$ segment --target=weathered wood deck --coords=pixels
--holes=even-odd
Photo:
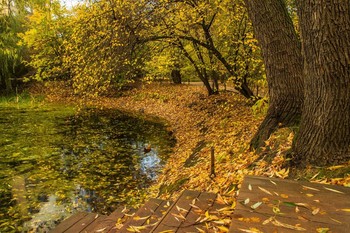
[[[246,230],[253,230],[253,232],[296,232],[300,231],[309,232],[335,233],[350,232],[350,188],[305,182],[297,182],[289,180],[247,176],[245,178],[238,196],[237,205],[233,217],[231,225],[230,232],[249,232]]]
[[[297,232],[346,233],[350,232],[350,188],[335,186],[262,177],[247,176],[244,180],[238,196],[236,208],[230,217],[232,221],[229,229],[224,226],[228,222],[218,218],[220,211],[230,208],[222,202],[218,201],[217,194],[185,190],[174,203],[165,200],[151,199],[142,207],[135,212],[135,210],[122,211],[122,209],[118,209],[109,216],[100,215],[89,213],[78,213],[59,224],[52,232],[58,233],[65,232],[153,232],[157,233],[184,232],[264,232],[268,233],[283,232]]]

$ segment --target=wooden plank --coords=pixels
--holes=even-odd
[[[119,230],[123,227],[122,224],[123,224],[130,220],[134,215],[136,211],[136,210],[132,208],[122,211],[121,212],[121,213],[114,212],[108,217],[111,218],[113,221],[113,225],[108,231],[108,233],[112,233],[119,232]]]
[[[108,229],[114,225],[107,224],[108,222],[104,221],[109,217],[104,215],[99,215],[93,222],[81,231],[83,233],[91,233],[96,232],[103,233],[108,232]]]
[[[204,216],[206,211],[209,211],[210,209],[213,205],[215,201],[217,195],[214,193],[207,193],[205,192],[200,194],[198,198],[194,204],[194,206],[197,206],[191,208],[189,213],[186,217],[186,221],[182,222],[177,232],[181,233],[192,232],[198,232],[198,231],[196,227],[199,227],[200,224],[196,221],[200,216]]]
[[[191,208],[190,204],[192,204],[193,200],[194,200],[199,197],[200,193],[199,191],[195,191],[185,190],[169,209],[168,211],[158,223],[150,232],[161,232],[163,231],[176,232],[181,224],[184,220],[188,214]]]
[[[330,185],[313,183],[307,182],[297,182],[289,180],[285,180],[273,178],[249,177],[245,178],[241,188],[240,193],[243,194],[238,196],[241,197],[247,195],[250,193],[262,195],[267,197],[272,196],[282,196],[288,192],[288,197],[291,201],[295,201],[300,200],[300,196],[310,200],[317,200],[322,199],[325,204],[330,204],[336,208],[344,208],[344,206],[350,206],[350,188],[339,186]],[[262,186],[266,191],[271,190],[271,195],[265,193],[260,189]],[[245,192],[244,194],[241,192]]]
[[[86,230],[86,231],[95,232],[105,233],[111,230],[116,224],[118,219],[124,217],[126,210],[124,207],[119,207],[108,216],[100,217],[90,226]]]
[[[173,205],[173,202],[171,201],[163,200],[159,206],[155,211],[154,213],[154,217],[150,219],[149,218],[150,224],[154,224],[158,222],[166,213],[169,208]]]
[[[269,185],[272,187],[277,185],[275,184],[284,184],[286,188],[290,190],[291,191],[293,191],[293,186],[296,185],[308,186],[317,188],[321,190],[325,187],[336,190],[342,192],[347,195],[350,195],[350,188],[342,186],[333,185],[316,183],[312,182],[302,181],[297,181],[285,179],[267,177],[255,176],[250,176],[246,175],[244,179],[242,186],[243,189],[243,184],[248,184],[252,182],[258,185],[260,184],[265,185]],[[334,193],[332,191],[328,190],[332,193]]]
[[[306,221],[296,219],[292,218],[287,218],[279,216],[267,216],[263,214],[259,213],[254,213],[247,211],[240,211],[239,214],[234,214],[233,217],[229,232],[232,233],[238,233],[247,232],[246,230],[260,230],[255,232],[263,232],[270,233],[274,232],[278,233],[281,232],[285,233],[306,232],[322,232],[321,229],[329,229],[329,231],[325,231],[323,232],[336,233],[347,233],[349,229],[339,224],[328,224],[316,222]],[[279,222],[275,222],[275,224],[280,224],[280,227],[273,224],[274,220],[269,222],[264,225],[263,222],[268,220],[271,217],[275,217],[273,218]]]
[[[64,232],[67,233],[76,233],[81,232],[93,222],[95,221],[95,220],[98,216],[98,214],[94,213],[89,213],[83,218],[77,222],[71,227]]]
[[[148,229],[152,227],[150,224],[146,224],[148,220],[152,217],[162,202],[162,200],[153,198],[148,201],[141,207],[138,210],[133,217],[127,222],[124,225],[120,230],[120,232],[127,233],[128,231],[127,229],[131,227],[138,227],[142,226],[147,228],[145,229],[139,228],[140,232],[146,231]]]
[[[237,204],[234,216],[240,216],[233,219],[230,232],[245,232],[238,229],[249,229],[254,227],[264,232],[288,232],[286,228],[282,226],[278,227],[272,224],[273,220],[264,225],[262,223],[266,220],[271,218],[276,219],[280,222],[294,226],[301,226],[308,232],[315,232],[319,228],[330,228],[332,232],[347,232],[350,228],[350,213],[346,211],[350,206],[350,188],[329,185],[278,179],[261,177],[247,176],[244,180],[237,200]]]
[[[71,227],[77,222],[83,218],[89,213],[86,212],[79,212],[75,214],[63,221],[51,231],[49,232],[54,233],[60,233],[64,232]]]
[[[255,211],[272,215],[277,214],[302,219],[307,219],[310,221],[322,222],[331,224],[335,222],[349,222],[350,218],[350,213],[341,209],[350,209],[350,195],[346,195],[348,188],[342,187],[340,189],[329,185],[309,184],[287,181],[286,184],[281,180],[274,179],[272,183],[270,178],[259,178],[258,182],[250,177],[248,177],[242,186],[242,190],[239,195],[237,209],[254,211],[250,208],[257,203],[262,203]],[[340,194],[329,190],[342,190]],[[241,203],[246,203],[245,205]]]

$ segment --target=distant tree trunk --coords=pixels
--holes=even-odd
[[[213,91],[216,93],[220,92],[219,91],[219,75],[217,71],[213,70],[211,70],[212,86]]]
[[[179,66],[180,65],[176,64],[175,65],[171,72],[171,77],[174,84],[181,84],[182,82],[182,78]]]
[[[7,93],[7,94],[12,92],[12,83],[10,79],[11,78],[5,77],[1,77],[0,75],[0,92]]]
[[[350,157],[350,40],[350,0],[344,0],[320,1],[318,0],[303,0],[299,1],[298,10],[303,44],[305,87],[305,100],[299,133],[293,148],[296,156],[295,161],[297,165],[313,164],[322,166],[349,161]]]
[[[245,0],[249,16],[252,22],[256,37],[262,50],[266,71],[269,90],[270,105],[266,116],[255,135],[251,141],[251,147],[255,149],[261,147],[264,143],[277,128],[296,124],[300,118],[303,102],[303,89],[301,44],[296,33],[291,19],[288,13],[284,0]]]
[[[194,60],[188,52],[180,41],[175,45],[179,46],[177,47],[183,51],[185,57],[188,59],[195,69],[198,76],[205,86],[207,90],[209,96],[210,95],[214,94],[214,92],[210,85],[209,80],[206,73],[205,69],[201,69]]]

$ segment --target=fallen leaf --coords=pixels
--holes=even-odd
[[[302,216],[298,216],[298,219],[306,222],[310,221],[310,220]]]
[[[263,232],[256,228],[251,228],[247,229],[239,228],[240,231],[248,233],[263,233]]]
[[[229,232],[229,229],[227,227],[223,226],[217,226],[218,229],[222,232]]]
[[[254,204],[249,208],[254,209],[258,208],[261,204],[264,204],[262,202],[258,202]]]
[[[97,233],[102,232],[106,229],[108,228],[106,227],[96,230]]]
[[[330,218],[331,220],[337,223],[342,224],[342,222],[333,218]]]
[[[325,187],[322,187],[325,189],[336,193],[345,194],[345,193],[337,190]]]
[[[207,232],[197,227],[195,228],[201,233],[205,233]]]
[[[318,228],[316,229],[317,233],[327,233],[331,230],[328,228]]]
[[[275,214],[280,214],[281,211],[280,210],[278,207],[274,206],[273,209],[272,209]]]
[[[150,216],[149,214],[148,216],[142,217],[138,216],[134,216],[133,219],[137,221],[140,220],[144,220],[149,218]]]
[[[304,186],[301,186],[306,190],[310,190],[319,191],[321,190],[311,187],[302,185]]]
[[[273,225],[283,227],[289,229],[300,231],[306,231],[306,229],[299,226],[294,226],[289,224],[283,223],[275,219],[272,222]]]
[[[267,219],[261,224],[265,225],[271,222],[271,221],[275,218],[271,217]]]
[[[302,207],[309,209],[310,207],[310,205],[306,203],[295,203],[297,206]]]
[[[312,211],[312,215],[315,215],[319,213],[320,209],[321,208],[317,208]]]
[[[186,220],[186,219],[182,214],[178,214],[172,213],[173,216],[178,219]]]
[[[265,189],[259,186],[258,188],[262,191],[266,193],[267,194],[271,195],[272,197],[272,193]]]
[[[269,180],[271,183],[277,186],[277,183],[271,180]]]
[[[249,197],[248,199],[247,197],[243,202],[244,205],[247,205],[250,201]]]
[[[331,166],[326,169],[330,170],[334,170],[345,167],[345,165],[337,165],[335,166]]]

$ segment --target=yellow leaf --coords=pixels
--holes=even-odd
[[[309,190],[320,191],[320,190],[312,187],[306,186],[303,185],[303,187],[302,185],[303,189]]]
[[[335,166],[331,166],[326,169],[330,170],[334,170],[345,167],[345,165],[337,165]]]
[[[289,224],[283,223],[275,219],[272,221],[273,225],[283,227],[289,229],[291,229],[299,231],[306,231],[306,229],[301,227],[297,225],[294,226]]]
[[[314,215],[316,215],[318,212],[319,214],[320,208],[317,208],[313,210],[312,213]]]
[[[330,229],[328,228],[318,228],[316,229],[317,233],[325,233],[329,232]]]
[[[207,232],[197,227],[195,228],[201,233],[205,233]]]
[[[262,191],[266,193],[267,194],[271,195],[272,197],[272,193],[265,189],[259,186],[258,188]]]
[[[272,220],[275,218],[271,217],[267,219],[261,224],[265,225],[272,221]]]
[[[217,228],[222,232],[229,232],[229,229],[227,227],[223,226],[218,226]]]
[[[329,191],[335,192],[336,193],[345,194],[345,193],[337,190],[325,187],[323,188]]]
[[[239,230],[243,232],[250,233],[263,233],[263,232],[256,228],[242,229],[241,227]]]
[[[136,216],[132,218],[137,221],[140,220],[144,220],[149,218],[151,216],[139,217],[141,216]]]

